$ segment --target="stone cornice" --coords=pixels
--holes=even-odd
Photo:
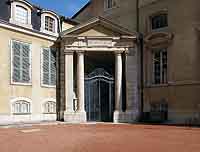
[[[174,37],[175,36],[171,33],[165,32],[155,32],[150,34],[149,34],[144,38],[145,46],[145,47],[153,49],[155,48],[164,47],[168,47],[168,46],[172,41]]]

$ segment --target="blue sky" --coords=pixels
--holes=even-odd
[[[68,16],[66,17],[71,17],[73,15],[85,5],[89,0],[28,0],[32,3],[40,6],[43,8],[45,8],[56,11],[58,13],[61,15]]]

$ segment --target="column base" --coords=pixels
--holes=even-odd
[[[134,111],[128,111],[128,110],[125,112],[119,111],[115,111],[114,114],[114,118],[113,121],[114,119],[114,123],[136,123],[138,119],[138,113]]]
[[[81,112],[78,111],[76,112],[65,112],[64,115],[64,120],[65,122],[74,123],[85,123],[87,120],[86,116],[86,112],[84,111],[79,111]]]

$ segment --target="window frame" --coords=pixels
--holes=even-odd
[[[41,63],[40,64],[40,71],[41,75],[40,73],[41,77],[40,81],[41,83],[40,82],[41,86],[41,87],[50,88],[56,88],[56,85],[48,85],[43,83],[43,62],[44,64],[43,59],[43,51],[44,49],[48,49],[50,52],[50,50],[54,50],[56,53],[56,58],[57,56],[57,49],[55,48],[51,49],[53,48],[46,47],[42,47],[41,49],[40,58]],[[56,65],[56,80],[57,78],[57,63]],[[56,82],[57,84],[57,79]]]
[[[110,10],[117,7],[116,1],[115,0],[111,0],[112,1],[110,2],[109,2],[110,0],[105,0],[104,0],[104,11]],[[112,7],[107,7],[110,5],[108,4],[111,3],[111,6]],[[115,4],[115,5],[114,6],[114,4]]]
[[[28,98],[24,97],[17,97],[13,99],[10,101],[11,112],[10,110],[11,114],[12,115],[31,115],[32,113],[32,100]],[[21,112],[19,113],[15,112],[15,111],[14,105],[19,102],[24,102],[29,104],[29,112],[25,113]]]
[[[31,43],[19,41],[20,40],[14,40],[14,39],[10,41],[10,79],[11,85],[19,85],[28,86],[32,86],[32,47]],[[29,54],[30,52],[29,56],[30,56],[29,62],[30,60],[30,65],[29,69],[30,68],[29,70],[30,82],[26,83],[20,82],[14,82],[13,79],[13,67],[14,69],[13,64],[13,42],[17,42],[22,44],[29,45],[30,50]]]
[[[56,36],[60,35],[58,34],[60,27],[59,22],[60,24],[60,18],[54,13],[50,11],[42,11],[41,14],[41,26],[40,31],[47,34],[55,36]],[[50,18],[54,19],[55,25],[55,27],[54,32],[49,31],[45,29],[45,19],[46,17],[50,17]]]
[[[169,26],[169,18],[168,11],[166,10],[162,10],[160,11],[159,11],[150,15],[148,18],[148,26],[149,30],[147,31],[160,31],[168,28]],[[160,15],[166,15],[167,21],[167,26],[153,29],[152,24],[152,19],[157,16],[159,16]]]
[[[151,84],[155,86],[166,85],[168,84],[168,50],[165,46],[165,48],[162,48],[152,49],[152,77]],[[162,53],[162,52],[166,51],[167,53],[167,64],[166,62],[167,66],[166,78],[166,82],[162,82],[163,75],[162,71],[163,73],[163,66],[162,68],[163,64],[163,55],[160,56],[162,57],[160,57],[162,61],[161,60],[160,67],[161,65],[160,70],[160,83],[155,83],[155,63],[154,65],[155,61],[154,56],[155,56],[155,52],[158,52],[159,51],[161,55]]]
[[[11,4],[11,16],[9,20],[9,22],[17,25],[22,26],[26,28],[33,29],[32,24],[32,18],[31,20],[32,12],[32,8],[33,10],[32,4],[31,6],[28,2],[22,1],[18,0],[20,1],[13,1]],[[16,12],[17,6],[25,8],[28,12],[27,19],[27,24],[23,24],[23,23],[17,21],[16,18]]]
[[[22,6],[20,5],[16,5],[15,17],[15,21],[20,23],[21,24],[28,24],[28,10]],[[23,16],[24,17],[26,17],[22,19],[26,22],[24,23],[23,23],[20,21],[21,19],[20,20],[18,15],[17,17],[17,12],[18,14],[23,13],[25,12],[19,12],[18,13],[19,9],[22,9],[19,11],[25,11],[26,14],[25,15],[27,16]],[[21,18],[22,16],[20,15]]]
[[[43,107],[43,111],[42,109],[43,113],[44,114],[56,114],[57,112],[57,107],[56,100],[52,98],[48,98],[50,99],[45,99],[43,102],[43,106],[42,104]],[[53,103],[55,107],[54,106],[55,110],[54,108],[55,112],[47,112],[46,105],[47,104],[49,103]]]

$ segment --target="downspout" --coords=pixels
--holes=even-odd
[[[136,0],[136,30],[138,34],[138,44],[137,44],[140,51],[140,88],[139,86],[140,90],[140,102],[141,100],[140,107],[140,112],[139,121],[142,121],[143,117],[143,113],[144,101],[144,84],[143,80],[144,81],[143,62],[143,43],[144,43],[143,39],[143,35],[140,31],[139,24],[140,26],[140,15],[139,0]]]

